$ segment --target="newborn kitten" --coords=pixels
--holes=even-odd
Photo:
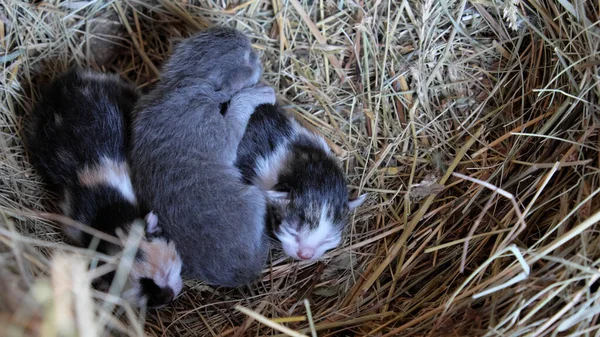
[[[296,259],[307,260],[315,260],[321,257],[326,251],[340,245],[343,231],[348,222],[349,213],[364,202],[366,195],[362,195],[355,199],[349,199],[345,175],[324,139],[301,126],[297,121],[283,113],[277,105],[260,105],[251,117],[244,136],[238,148],[236,165],[241,171],[245,181],[268,192],[269,200],[270,227],[273,233],[280,242],[286,254]]]
[[[141,197],[158,215],[167,236],[176,242],[183,261],[183,276],[202,279],[211,285],[233,287],[248,284],[258,276],[265,264],[269,249],[265,223],[266,200],[263,193],[258,188],[244,184],[234,162],[238,145],[243,136],[248,120],[258,105],[276,101],[273,88],[257,85],[262,70],[260,61],[252,49],[248,38],[240,32],[229,28],[217,27],[202,32],[180,43],[164,67],[161,82],[146,96],[138,102],[133,130],[133,148],[131,154],[135,185]]]
[[[182,283],[180,275],[181,261],[173,243],[161,236],[156,217],[153,213],[142,214],[129,177],[129,167],[126,161],[126,147],[128,135],[126,118],[131,112],[137,96],[134,88],[115,75],[107,75],[89,70],[73,69],[56,78],[43,94],[35,108],[25,119],[26,142],[32,163],[48,187],[61,195],[61,208],[64,215],[105,233],[115,236],[119,228],[127,233],[136,219],[146,219],[146,233],[141,242],[123,295],[134,304],[140,306],[146,302],[148,306],[157,307],[165,305],[181,292]],[[89,247],[93,237],[73,227],[63,226],[63,232],[72,242],[83,247]],[[97,250],[106,254],[118,254],[122,248],[101,240]]]

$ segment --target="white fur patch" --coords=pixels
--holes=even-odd
[[[286,254],[296,259],[301,259],[305,260],[308,258],[301,258],[300,254],[311,251],[312,255],[308,260],[316,260],[323,256],[325,252],[338,246],[341,241],[341,232],[334,228],[332,220],[328,216],[328,208],[326,204],[322,208],[318,227],[311,230],[306,223],[299,232],[291,228],[297,227],[292,224],[282,223],[280,230],[276,235],[279,240],[282,244],[283,249]]]
[[[147,223],[146,232],[149,233],[155,233],[159,231],[160,229],[158,225],[158,216],[152,211],[146,215],[145,219]]]
[[[367,198],[368,194],[365,193],[352,200],[349,200],[348,205],[350,210],[353,210],[361,206]]]
[[[278,146],[274,152],[269,157],[262,157],[257,160],[256,167],[257,176],[255,179],[254,184],[265,191],[271,190],[278,182],[278,177],[280,173],[284,168],[289,157],[290,153],[288,146],[288,142],[284,142]]]
[[[136,203],[136,198],[131,181],[128,164],[124,162],[117,162],[107,157],[103,157],[99,165],[94,167],[88,167],[78,173],[78,178],[81,184],[87,186],[91,186],[103,184],[113,187],[119,191],[125,199],[133,203]]]
[[[110,168],[106,171],[107,173],[107,183],[120,191],[123,196],[130,202],[135,203],[136,199],[131,180],[129,172],[129,168],[127,164],[120,164],[125,166],[125,170],[115,169],[115,166],[108,162],[107,168]],[[109,159],[105,158],[105,160],[110,161]]]

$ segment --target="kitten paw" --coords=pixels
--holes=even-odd
[[[276,96],[273,88],[266,86],[257,85],[253,87],[242,90],[235,95],[232,100],[236,104],[245,105],[249,107],[253,110],[260,105],[265,104],[275,104],[276,100]]]

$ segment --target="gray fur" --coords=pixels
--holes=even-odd
[[[175,242],[183,261],[183,276],[202,279],[212,285],[232,287],[248,284],[258,276],[265,264],[269,248],[265,230],[266,203],[264,194],[258,188],[242,183],[239,171],[233,166],[238,145],[244,133],[248,120],[258,105],[276,101],[273,89],[257,84],[261,71],[260,61],[252,51],[248,38],[238,31],[227,28],[212,28],[181,42],[163,69],[162,80],[156,88],[138,102],[133,130],[133,144],[131,160],[135,186],[140,198],[156,211],[166,235]],[[231,101],[224,115],[220,114],[220,105]]]

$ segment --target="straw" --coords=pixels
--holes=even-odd
[[[0,323],[12,335],[80,334],[81,326],[93,324],[88,334],[138,336],[336,335],[423,336],[592,336],[600,330],[598,299],[600,248],[600,198],[599,83],[600,9],[597,2],[573,0],[407,1],[305,1],[255,0],[231,2],[199,1],[46,1],[36,2],[0,0],[0,286],[7,290],[0,294]],[[76,63],[119,74],[145,90],[159,81],[159,70],[177,42],[208,26],[220,24],[236,27],[249,35],[264,64],[264,81],[274,86],[285,109],[307,127],[324,136],[347,174],[350,196],[368,192],[368,201],[351,215],[342,245],[317,262],[293,262],[276,248],[259,281],[241,289],[212,288],[197,280],[187,280],[182,293],[172,304],[159,310],[136,310],[121,299],[121,283],[115,283],[109,294],[88,286],[95,276],[116,270],[125,275],[132,255],[121,260],[65,244],[59,229],[65,224],[116,241],[57,214],[56,197],[47,192],[31,165],[21,137],[23,116],[32,109],[42,84]],[[100,262],[108,262],[96,271],[81,271]],[[128,247],[133,249],[136,239],[131,237]]]

